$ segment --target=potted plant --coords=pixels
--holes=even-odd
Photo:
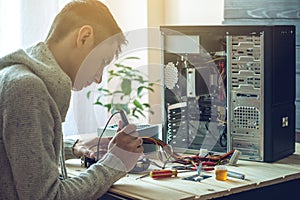
[[[118,63],[115,63],[113,69],[108,70],[108,78],[107,85],[110,85],[110,83],[120,83],[118,87],[114,89],[110,89],[106,87],[101,87],[97,89],[98,93],[94,104],[105,107],[107,111],[113,113],[120,110],[124,110],[129,117],[133,117],[137,119],[141,117],[146,117],[145,112],[154,113],[151,111],[150,104],[142,98],[149,92],[154,92],[153,85],[154,87],[154,82],[149,82],[145,74],[141,71],[125,64],[124,65],[124,61],[136,61],[140,59],[137,57],[126,57]],[[90,90],[87,94],[87,97],[90,98],[92,93]]]

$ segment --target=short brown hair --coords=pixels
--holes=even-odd
[[[126,43],[125,38],[120,28],[116,22],[108,8],[104,4],[97,0],[74,0],[69,3],[58,13],[53,22],[49,32],[46,40],[50,40],[54,42],[58,42],[65,37],[70,33],[76,29],[81,27],[84,25],[90,25],[94,28],[95,34],[96,42],[99,43],[111,37],[111,36],[115,36],[117,38],[113,38],[118,41],[119,52],[121,48],[121,45]]]

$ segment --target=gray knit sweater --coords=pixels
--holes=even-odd
[[[19,50],[0,59],[0,173],[0,199],[26,199],[30,200],[37,199],[70,199],[74,200],[79,199],[95,199],[105,193],[113,183],[125,175],[125,172],[116,170],[114,166],[122,165],[119,159],[111,154],[107,154],[102,160],[92,166],[79,176],[62,180],[59,179],[60,172],[58,168],[63,137],[61,124],[64,120],[69,104],[71,92],[71,80],[59,67],[52,54],[45,43],[39,43],[26,51]],[[69,156],[71,151],[69,146],[67,150]]]

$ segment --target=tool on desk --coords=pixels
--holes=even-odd
[[[136,180],[144,178],[149,176],[149,173],[147,173],[145,174],[140,176],[136,178]]]
[[[197,173],[196,175],[194,175],[182,178],[182,180],[187,180],[196,182],[200,182],[200,181],[205,179],[208,178],[213,177],[209,175],[200,175],[200,177]]]
[[[174,176],[175,177],[177,177],[178,171],[175,169],[171,170],[154,170],[150,172],[150,177],[154,179],[166,178]]]
[[[234,151],[231,157],[230,158],[229,163],[227,164],[232,165],[236,165],[238,160],[239,160],[240,154],[241,156],[241,151],[237,150],[234,150]]]
[[[208,155],[208,150],[206,149],[200,148],[199,152],[199,156],[202,157],[204,157]]]
[[[243,174],[231,171],[227,171],[227,176],[230,177],[236,178],[244,180],[245,179],[245,175]]]
[[[179,172],[180,171],[176,171],[178,170],[174,168],[175,169],[167,170],[166,169],[160,170],[155,170],[151,171],[148,173],[136,178],[137,179],[135,180],[144,178],[148,176],[149,176],[154,179],[166,178],[174,176],[175,178]]]
[[[172,169],[181,170],[189,170],[196,171],[199,167],[200,165],[200,169],[204,171],[209,171],[214,170],[214,165],[216,165],[212,162],[201,162],[197,164],[199,166],[189,165],[180,165],[172,166]]]
[[[97,154],[96,158],[89,158],[85,156],[82,157],[82,165],[87,168],[88,168],[95,163],[100,159],[99,153],[100,149],[100,141],[103,135],[105,130],[106,130],[108,124],[112,117],[117,113],[119,113],[121,117],[122,122],[124,127],[128,125],[129,123],[125,113],[123,110],[118,111],[120,112],[115,112],[109,119],[106,124],[104,129],[102,131],[99,137],[97,147]]]
[[[202,170],[202,163],[199,163],[197,167],[197,173],[200,177]]]
[[[204,178],[208,178],[212,176],[202,174],[202,163],[198,163],[200,164],[197,166],[197,174],[195,175],[189,176],[181,179],[183,180],[187,180],[197,182],[201,182],[199,181],[206,179]]]

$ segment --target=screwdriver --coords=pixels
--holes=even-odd
[[[174,176],[176,177],[178,173],[176,169],[172,169],[174,170],[158,170],[150,171],[150,177],[154,179],[165,178],[171,177]]]

